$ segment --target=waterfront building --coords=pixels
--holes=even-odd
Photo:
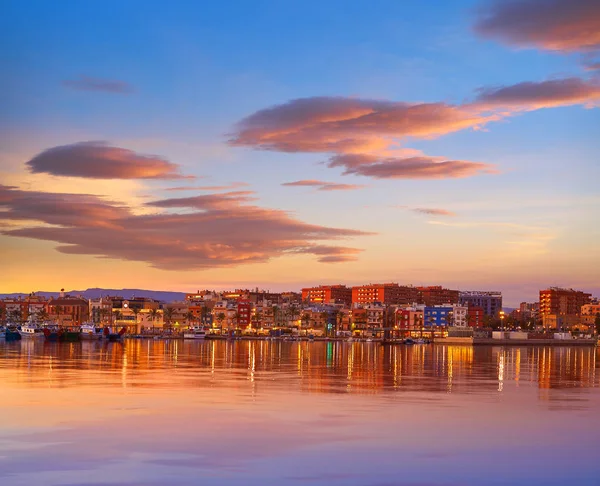
[[[368,304],[378,302],[388,305],[405,305],[415,303],[419,300],[419,291],[416,287],[408,286],[401,286],[396,283],[385,283],[381,284],[372,284],[361,286],[352,287],[352,304]]]
[[[423,306],[412,306],[408,307],[400,307],[395,310],[395,327],[401,330],[421,330],[423,326]]]
[[[600,303],[594,303],[584,304],[581,308],[580,316],[581,318],[581,323],[589,328],[594,327],[596,323],[596,319],[600,316]]]
[[[485,316],[498,317],[502,308],[502,293],[498,291],[461,291],[459,294],[459,302],[463,305],[478,307],[483,308]]]
[[[308,288],[303,288],[301,298],[304,303],[316,304],[326,303],[324,304],[337,303],[341,303],[350,306],[352,302],[352,288],[347,287],[344,285],[325,285],[321,286]]]
[[[98,324],[108,324],[110,321],[112,310],[113,303],[111,299],[107,297],[101,297],[94,299],[88,299],[89,313],[90,319],[93,323]]]
[[[48,306],[49,300],[44,297],[35,295],[33,292],[27,296],[12,298],[7,298],[0,300],[0,306],[3,310],[4,319],[17,322],[26,321],[30,316],[35,319],[40,315],[48,312]]]
[[[468,324],[468,307],[463,305],[453,304],[452,307],[452,312],[449,317],[449,321],[447,325],[457,327],[466,327]]]
[[[547,315],[567,315],[571,316],[580,314],[582,306],[590,302],[591,294],[571,289],[553,287],[539,291],[540,299],[540,313],[542,316]]]
[[[483,307],[473,306],[468,306],[467,315],[467,326],[475,328],[480,328],[484,327],[484,315],[485,315]]]
[[[418,293],[418,303],[427,306],[433,306],[449,304],[455,304],[459,303],[459,290],[446,289],[441,286],[428,286],[426,287],[417,287]]]
[[[62,290],[60,296],[57,298],[52,298],[48,304],[48,312],[51,318],[53,318],[60,326],[69,326],[80,325],[89,320],[89,304],[87,300],[80,297],[65,295]]]
[[[434,306],[425,306],[423,312],[423,323],[425,328],[429,327],[444,328],[448,327],[450,321],[452,317],[453,307],[450,305],[438,305]]]
[[[251,326],[251,322],[253,307],[252,303],[248,299],[244,299],[240,298],[237,302],[236,327],[240,329],[246,329]]]

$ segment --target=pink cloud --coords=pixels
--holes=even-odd
[[[239,122],[230,141],[231,145],[286,152],[319,152],[333,154],[329,159],[328,167],[344,167],[344,175],[352,174],[376,178],[422,179],[458,178],[497,173],[493,166],[480,162],[461,160],[451,160],[427,155],[398,146],[399,142],[416,138],[427,139],[467,129],[480,130],[491,122],[502,120],[523,111],[552,107],[576,105],[595,106],[600,99],[600,84],[596,81],[572,77],[536,82],[525,82],[507,86],[480,89],[474,101],[458,105],[443,103],[415,103],[334,97],[318,97],[299,99],[258,111]],[[314,186],[321,190],[340,190],[357,188],[352,186],[333,186],[321,181],[305,180],[283,184],[290,186]]]
[[[590,51],[600,48],[600,3],[596,0],[493,0],[481,9],[479,17],[474,27],[476,32],[485,37],[495,39],[514,46],[540,49],[563,52]]]
[[[492,165],[482,163],[456,160],[439,160],[439,158],[424,156],[404,158],[390,157],[384,158],[372,155],[358,154],[342,154],[330,157],[329,167],[336,167],[340,166],[345,168],[344,174],[352,174],[368,176],[380,179],[436,179],[469,177],[481,173],[495,173]]]
[[[132,85],[124,81],[96,78],[82,75],[77,80],[66,80],[62,82],[63,85],[72,89],[88,91],[96,91],[120,94],[131,94],[134,90]]]
[[[481,90],[475,102],[481,109],[499,107],[515,109],[522,109],[533,110],[542,108],[573,105],[580,104],[585,105],[600,101],[600,84],[596,81],[587,81],[580,78],[573,77],[539,82],[524,82],[509,86],[486,88]]]
[[[359,249],[322,243],[369,234],[361,231],[308,224],[294,218],[286,212],[247,205],[252,193],[242,191],[151,202],[148,207],[175,209],[184,208],[193,211],[182,213],[135,214],[127,207],[97,196],[26,191],[0,185],[0,220],[1,234],[56,242],[58,251],[68,254],[94,255],[99,257],[144,262],[156,268],[172,270],[187,270],[240,265],[267,261],[291,253],[303,253],[315,255],[324,262],[356,260]],[[13,222],[21,222],[21,228],[14,228]]]
[[[54,147],[47,149],[26,162],[28,169],[33,173],[45,173],[58,176],[66,176],[99,179],[182,179],[195,178],[192,176],[184,176],[179,173],[179,166],[155,155],[144,155],[122,148],[110,146],[103,142],[81,142],[73,144]]]
[[[320,191],[328,191],[349,190],[353,190],[360,189],[366,187],[365,185],[351,184],[336,183],[328,182],[317,180],[301,180],[292,182],[282,183],[283,186],[296,187],[316,187]]]
[[[370,151],[385,148],[395,139],[407,137],[429,138],[481,125],[498,118],[491,114],[482,115],[468,107],[455,106],[442,103],[409,103],[335,97],[315,97],[295,100],[256,112],[238,123],[230,144],[236,146],[250,146],[262,149],[286,152],[331,152],[342,153]]]

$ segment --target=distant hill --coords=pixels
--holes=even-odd
[[[138,289],[113,289],[91,288],[84,290],[75,290],[65,291],[65,294],[80,296],[87,299],[96,298],[103,296],[120,296],[124,298],[141,297],[146,297],[151,298],[165,302],[180,301],[185,299],[185,293],[179,292],[162,291]],[[36,295],[47,297],[58,297],[59,292],[37,291]],[[8,297],[10,298],[27,296],[29,294],[23,293],[14,293],[10,294],[0,294],[0,298]]]

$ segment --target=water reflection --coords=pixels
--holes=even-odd
[[[304,392],[374,394],[393,390],[454,393],[502,392],[505,382],[534,384],[541,389],[587,388],[596,386],[597,350],[591,347],[480,347],[431,345],[419,346],[382,346],[372,343],[249,341],[215,341],[195,342],[175,340],[166,341],[132,340],[121,343],[84,342],[80,343],[51,343],[30,340],[0,345],[0,369],[4,380],[48,386],[75,386],[105,383],[107,378],[119,372],[121,387],[172,387],[174,383],[196,385],[219,381],[224,375],[237,382],[276,382],[277,386],[295,387]]]
[[[600,447],[600,392],[596,375],[597,349],[576,347],[543,347],[381,346],[374,343],[347,343],[256,341],[208,342],[132,340],[121,343],[51,343],[28,341],[0,344],[0,479],[1,486],[198,485],[437,485],[596,485],[600,472],[596,455]]]

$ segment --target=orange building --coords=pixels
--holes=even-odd
[[[352,304],[364,304],[380,302],[386,305],[399,305],[412,304],[418,302],[419,293],[418,288],[410,286],[400,286],[395,283],[386,283],[382,284],[371,284],[363,286],[352,287]]]
[[[590,302],[591,294],[571,289],[565,289],[553,287],[545,290],[540,290],[539,294],[540,298],[540,313],[542,316],[553,315],[570,315],[574,316],[580,314],[582,306]]]
[[[321,286],[309,288],[302,288],[302,301],[312,303],[342,303],[350,306],[352,299],[352,289],[343,285],[331,285],[327,286]]]

